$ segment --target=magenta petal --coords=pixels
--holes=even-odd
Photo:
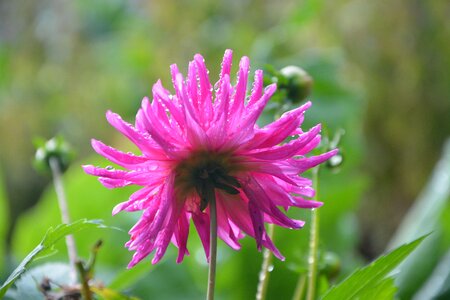
[[[261,251],[262,245],[262,238],[265,231],[263,219],[263,215],[258,206],[254,201],[250,200],[248,204],[248,208],[252,222],[253,226],[258,250]]]
[[[241,111],[244,105],[245,98],[246,94],[248,76],[250,65],[250,63],[248,57],[243,56],[241,60],[239,65],[238,80],[235,89],[235,93],[233,99],[232,106],[231,110],[237,112]]]
[[[221,71],[220,76],[220,80],[222,80],[223,79],[225,75],[230,76],[231,67],[232,63],[232,50],[228,49],[225,52],[223,59]]]
[[[187,243],[189,232],[189,218],[187,213],[186,212],[182,212],[180,218],[178,219],[178,223],[176,228],[175,229],[175,237],[179,251],[176,262],[181,263],[185,255],[189,255],[189,253],[187,249]]]
[[[251,149],[271,147],[277,145],[283,141],[289,136],[294,134],[294,132],[303,121],[303,115],[306,110],[312,105],[309,101],[300,107],[291,111],[284,113],[281,118],[257,131],[252,141],[249,146],[253,147]]]
[[[254,81],[253,85],[250,99],[248,105],[251,106],[261,98],[263,91],[263,71],[261,70],[256,70],[255,72]]]
[[[204,249],[208,261],[209,261],[210,249],[210,234],[209,219],[209,215],[208,215],[204,213],[201,212],[197,213],[193,213],[192,216],[193,221],[198,233]]]
[[[320,137],[317,136],[321,129],[319,125],[314,127],[308,132],[303,134],[296,139],[289,142],[281,146],[277,146],[257,152],[253,152],[249,155],[256,158],[268,160],[275,160],[286,159],[291,157],[295,155],[299,155],[307,153],[311,150],[311,146],[310,142],[313,141],[314,145],[317,137],[320,143]]]
[[[316,156],[306,158],[298,159],[294,159],[290,161],[291,164],[295,166],[299,169],[298,172],[303,172],[316,166],[326,161],[338,153],[339,151],[337,148],[326,153]]]
[[[141,151],[141,155],[122,152],[93,139],[92,146],[96,152],[124,169],[101,168],[88,165],[83,167],[86,173],[97,177],[100,182],[108,188],[136,185],[141,187],[125,201],[116,205],[113,210],[113,214],[123,211],[131,212],[142,211],[140,218],[129,231],[130,240],[124,245],[135,254],[128,265],[129,269],[153,253],[152,263],[157,263],[163,258],[170,243],[178,248],[177,264],[189,253],[187,247],[191,217],[208,259],[210,254],[210,207],[200,200],[204,186],[215,186],[218,237],[233,249],[240,249],[239,241],[245,234],[256,239],[257,249],[268,248],[279,260],[284,258],[266,233],[265,224],[269,223],[288,228],[301,228],[304,221],[291,219],[280,210],[295,207],[307,209],[320,207],[323,203],[302,198],[315,196],[311,180],[300,176],[300,174],[322,163],[336,154],[337,150],[314,156],[305,156],[320,144],[320,124],[305,132],[300,127],[307,109],[311,106],[310,102],[283,114],[279,119],[261,128],[256,123],[276,89],[275,83],[264,88],[262,70],[255,71],[251,94],[247,90],[249,78],[250,62],[247,57],[241,58],[235,86],[231,85],[232,50],[226,50],[223,60],[219,79],[213,88],[202,56],[197,54],[189,64],[186,78],[174,63],[170,68],[174,92],[165,89],[159,79],[152,87],[152,99],[144,98],[136,115],[134,126],[124,121],[119,115],[108,111],[106,117],[109,123],[131,141]]]

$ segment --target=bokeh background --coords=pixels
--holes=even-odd
[[[110,108],[131,122],[142,98],[151,94],[151,86],[159,78],[170,88],[169,65],[176,62],[183,71],[195,53],[202,53],[210,70],[210,78],[217,78],[224,49],[234,49],[235,69],[240,55],[250,56],[253,70],[271,65],[278,69],[292,64],[303,68],[315,79],[312,95],[313,107],[307,114],[305,128],[323,122],[330,134],[341,128],[346,131],[341,144],[344,161],[339,170],[322,169],[320,181],[320,197],[324,202],[321,221],[321,248],[339,256],[342,266],[338,279],[344,277],[356,266],[374,258],[384,251],[406,214],[430,179],[433,169],[442,154],[445,141],[450,135],[450,3],[444,0],[429,1],[409,0],[383,1],[346,0],[329,1],[317,0],[293,1],[238,0],[222,1],[192,0],[188,1],[98,0],[88,1],[32,0],[0,0],[0,266],[0,278],[4,279],[12,269],[39,241],[48,227],[60,222],[50,178],[37,173],[32,166],[34,153],[33,138],[40,136],[48,138],[60,133],[71,143],[78,154],[77,159],[65,176],[72,219],[87,218],[104,219],[107,224],[123,228],[124,232],[90,232],[76,236],[81,254],[85,256],[96,239],[102,238],[106,244],[100,254],[98,272],[101,279],[146,300],[150,294],[159,299],[197,299],[203,296],[207,273],[205,259],[194,230],[190,238],[191,256],[181,265],[176,265],[174,246],[160,265],[152,267],[147,261],[134,271],[125,272],[124,268],[131,255],[122,246],[128,237],[126,232],[139,215],[120,215],[111,219],[110,212],[115,204],[126,199],[131,189],[109,191],[103,188],[95,179],[83,174],[79,165],[86,163],[106,165],[106,161],[93,155],[89,139],[93,137],[123,149],[135,150],[107,124],[103,114]],[[255,293],[261,254],[255,251],[254,240],[244,239],[242,252],[233,252],[220,243],[218,295],[219,299],[251,299]],[[297,232],[276,229],[275,240],[288,260],[275,263],[269,294],[289,298],[294,289],[298,272],[303,271],[309,225]],[[405,300],[424,285],[449,245],[448,197],[446,192],[438,210],[427,220],[439,227],[435,252],[428,255],[429,265],[418,283],[404,290]],[[306,212],[289,212],[294,216],[309,218]],[[63,250],[50,260],[65,259]],[[273,112],[268,111],[265,118],[272,118]],[[299,104],[287,103],[285,109]]]

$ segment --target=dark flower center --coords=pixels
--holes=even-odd
[[[200,210],[203,211],[208,205],[210,197],[213,196],[214,189],[220,189],[232,195],[238,194],[241,187],[239,182],[234,175],[239,171],[239,160],[228,153],[221,153],[203,151],[194,153],[189,157],[179,163],[175,170],[175,186],[178,192],[184,195],[189,194],[195,191],[200,198]]]

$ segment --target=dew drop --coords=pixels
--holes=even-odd
[[[115,169],[111,166],[106,166],[106,168],[105,169],[110,171]]]
[[[269,265],[267,269],[268,272],[272,272],[274,269],[274,265]]]

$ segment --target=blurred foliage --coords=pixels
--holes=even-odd
[[[32,170],[33,137],[63,135],[73,144],[80,158],[65,174],[71,217],[103,219],[106,224],[128,230],[138,218],[137,214],[120,214],[112,219],[110,212],[116,203],[127,199],[133,188],[110,191],[104,188],[92,177],[86,176],[78,165],[82,162],[105,164],[104,160],[85,157],[92,152],[88,139],[94,137],[125,150],[131,150],[124,138],[115,136],[103,116],[107,109],[115,110],[131,122],[143,95],[151,95],[151,86],[159,77],[170,90],[169,64],[177,62],[184,73],[194,53],[202,53],[211,72],[209,78],[217,78],[224,49],[232,48],[236,57],[232,70],[237,70],[237,58],[245,54],[251,58],[253,70],[272,63],[274,71],[290,65],[302,67],[314,80],[311,96],[313,106],[306,114],[304,130],[323,121],[324,135],[331,136],[340,129],[345,131],[340,148],[345,160],[338,173],[324,167],[320,175],[320,199],[326,203],[321,210],[321,257],[332,251],[341,262],[342,269],[333,283],[342,279],[362,263],[362,255],[372,257],[381,252],[407,208],[424,185],[439,154],[444,140],[450,133],[448,118],[450,114],[450,55],[448,1],[398,1],[393,2],[353,0],[327,1],[320,0],[284,1],[253,0],[245,1],[141,1],[107,0],[81,1],[14,1],[0,0],[0,136],[4,142],[0,148],[0,171],[4,176],[0,183],[0,258],[6,241],[8,259],[17,262],[34,248],[49,227],[61,223],[52,187],[44,191],[47,181]],[[127,232],[93,230],[87,234],[76,234],[76,241],[81,256],[86,257],[92,244],[101,237],[105,243],[98,255],[98,276],[108,285],[137,296],[157,295],[163,299],[197,299],[203,296],[207,270],[203,252],[194,229],[189,239],[190,256],[180,265],[176,265],[174,247],[169,247],[168,254],[160,265],[151,266],[147,260],[131,270],[124,269],[132,255],[122,246],[128,238]],[[261,257],[255,250],[255,241],[245,238],[242,251],[235,252],[219,242],[218,299],[250,299],[254,297]],[[293,231],[277,228],[274,241],[287,258],[286,262],[275,261],[267,298],[291,299],[299,273],[305,269],[309,228],[308,222],[303,230]],[[441,257],[450,243],[450,209],[447,201],[440,212],[428,217],[439,221],[439,230],[427,239],[439,236],[439,251],[427,258],[432,265],[416,288],[424,283],[438,261],[445,265],[446,261]],[[269,123],[275,116],[299,104],[280,100],[270,102],[259,123]],[[310,220],[306,212],[291,210],[289,216]],[[13,271],[0,260],[0,275]],[[51,261],[65,259],[64,251],[60,251]],[[446,294],[449,284],[434,289]]]
[[[331,22],[345,52],[351,60],[353,66],[359,69],[353,78],[364,88],[367,105],[363,126],[366,144],[364,168],[370,175],[372,183],[363,200],[359,213],[364,236],[366,255],[373,256],[384,248],[394,230],[398,225],[406,209],[414,200],[426,182],[439,156],[445,140],[450,134],[450,71],[450,20],[447,13],[450,7],[449,1],[421,1],[401,0],[388,2],[376,1],[352,0],[354,1],[338,1],[344,6],[332,17]]]
[[[431,233],[427,240],[419,246],[416,252],[412,255],[401,265],[402,273],[397,276],[396,282],[400,287],[398,295],[403,299],[410,299],[419,290],[435,268],[439,268],[438,264],[442,259],[444,255],[450,248],[450,240],[445,237],[445,228],[448,228],[448,221],[444,221],[443,217],[450,198],[450,140],[447,140],[440,160],[436,166],[428,183],[414,204],[404,218],[397,231],[394,235],[388,247],[393,248],[411,239],[427,233]],[[448,270],[450,271],[450,265],[447,265]]]
[[[73,279],[70,275],[72,271],[68,263],[54,262],[40,265],[25,272],[15,284],[15,288],[9,290],[6,296],[7,299],[43,299],[43,294],[37,288],[42,282],[43,278],[48,278],[51,282],[56,282],[61,285],[66,285],[73,284]]]
[[[0,279],[3,274],[6,261],[5,249],[6,243],[5,245],[6,240],[5,238],[7,230],[9,225],[8,210],[8,203],[6,195],[6,191],[4,189],[4,185],[3,176],[0,170]]]

